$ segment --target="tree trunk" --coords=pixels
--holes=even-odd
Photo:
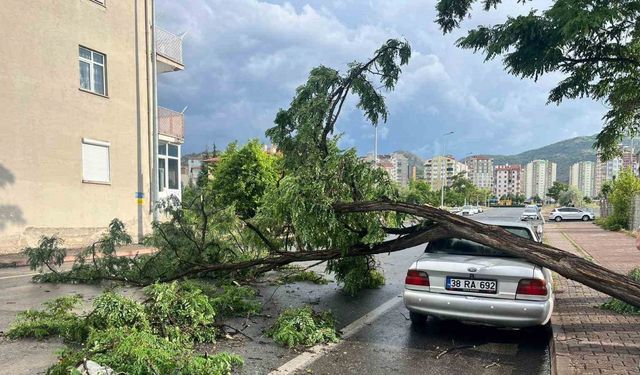
[[[335,259],[343,257],[370,255],[393,252],[416,246],[444,237],[455,237],[462,238],[495,248],[517,257],[525,259],[536,265],[548,268],[567,278],[577,281],[592,288],[640,308],[640,284],[623,275],[619,274],[565,251],[513,235],[500,227],[483,224],[433,207],[384,201],[377,202],[359,202],[334,204],[334,209],[337,214],[346,214],[385,211],[392,211],[422,217],[424,221],[410,228],[387,228],[388,233],[400,234],[399,237],[373,245],[360,244],[346,250],[338,249],[328,249],[300,252],[272,252],[273,256],[235,263],[206,264],[192,267],[185,271],[162,281],[170,281],[205,272],[230,271],[254,268],[257,273],[264,272],[294,262]]]
[[[337,204],[334,207],[336,212],[343,213],[369,212],[380,211],[393,211],[418,216],[436,224],[434,228],[440,228],[439,233],[444,233],[448,236],[463,238],[495,248],[511,255],[525,259],[536,265],[548,268],[567,278],[577,281],[587,286],[633,305],[640,307],[640,284],[623,275],[619,274],[592,262],[562,250],[540,243],[533,242],[511,234],[499,227],[483,224],[464,217],[452,214],[446,211],[427,206],[419,206],[405,203],[383,202],[357,202]]]

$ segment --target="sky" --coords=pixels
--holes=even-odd
[[[269,144],[263,132],[271,126],[279,108],[287,108],[297,87],[305,82],[311,68],[322,64],[345,72],[348,62],[367,60],[388,38],[405,38],[412,46],[412,57],[393,92],[385,92],[389,114],[387,123],[379,125],[379,153],[407,150],[426,158],[445,152],[461,158],[473,154],[514,154],[572,137],[596,134],[602,127],[601,117],[606,110],[602,104],[585,99],[547,105],[548,92],[562,77],[556,73],[543,76],[537,82],[512,76],[505,72],[500,60],[485,62],[482,54],[457,48],[454,41],[476,26],[503,22],[507,16],[525,13],[532,9],[545,9],[549,2],[536,0],[525,5],[510,1],[489,12],[478,9],[453,33],[444,35],[435,23],[435,1],[403,0],[317,0],[295,1],[219,0],[156,0],[158,26],[176,33],[184,33],[184,71],[162,74],[159,80],[159,105],[180,111],[185,107],[186,125],[183,154],[211,149],[213,144],[219,149],[236,140],[241,143],[255,137]],[[361,155],[374,151],[374,130],[351,100],[342,113],[337,125],[343,148],[355,147]]]

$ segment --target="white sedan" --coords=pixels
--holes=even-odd
[[[424,323],[429,315],[441,318],[475,322],[498,326],[523,328],[546,325],[549,321],[553,310],[554,302],[551,271],[540,267],[492,248],[466,240],[457,238],[444,238],[428,243],[424,254],[410,266],[405,280],[404,303],[409,311],[412,323],[419,324]],[[535,232],[530,224],[521,222],[492,222],[493,225],[499,225],[511,233],[534,241],[538,240]]]

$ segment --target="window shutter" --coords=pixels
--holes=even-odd
[[[99,182],[110,183],[109,151],[109,143],[84,139],[83,138],[82,149],[83,175],[83,181],[94,182]]]

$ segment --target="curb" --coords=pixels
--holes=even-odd
[[[552,330],[552,336],[549,343],[550,352],[551,368],[551,375],[574,375],[576,374],[573,370],[570,359],[563,355],[559,355],[557,351],[556,338],[559,334],[559,325],[551,323]]]

